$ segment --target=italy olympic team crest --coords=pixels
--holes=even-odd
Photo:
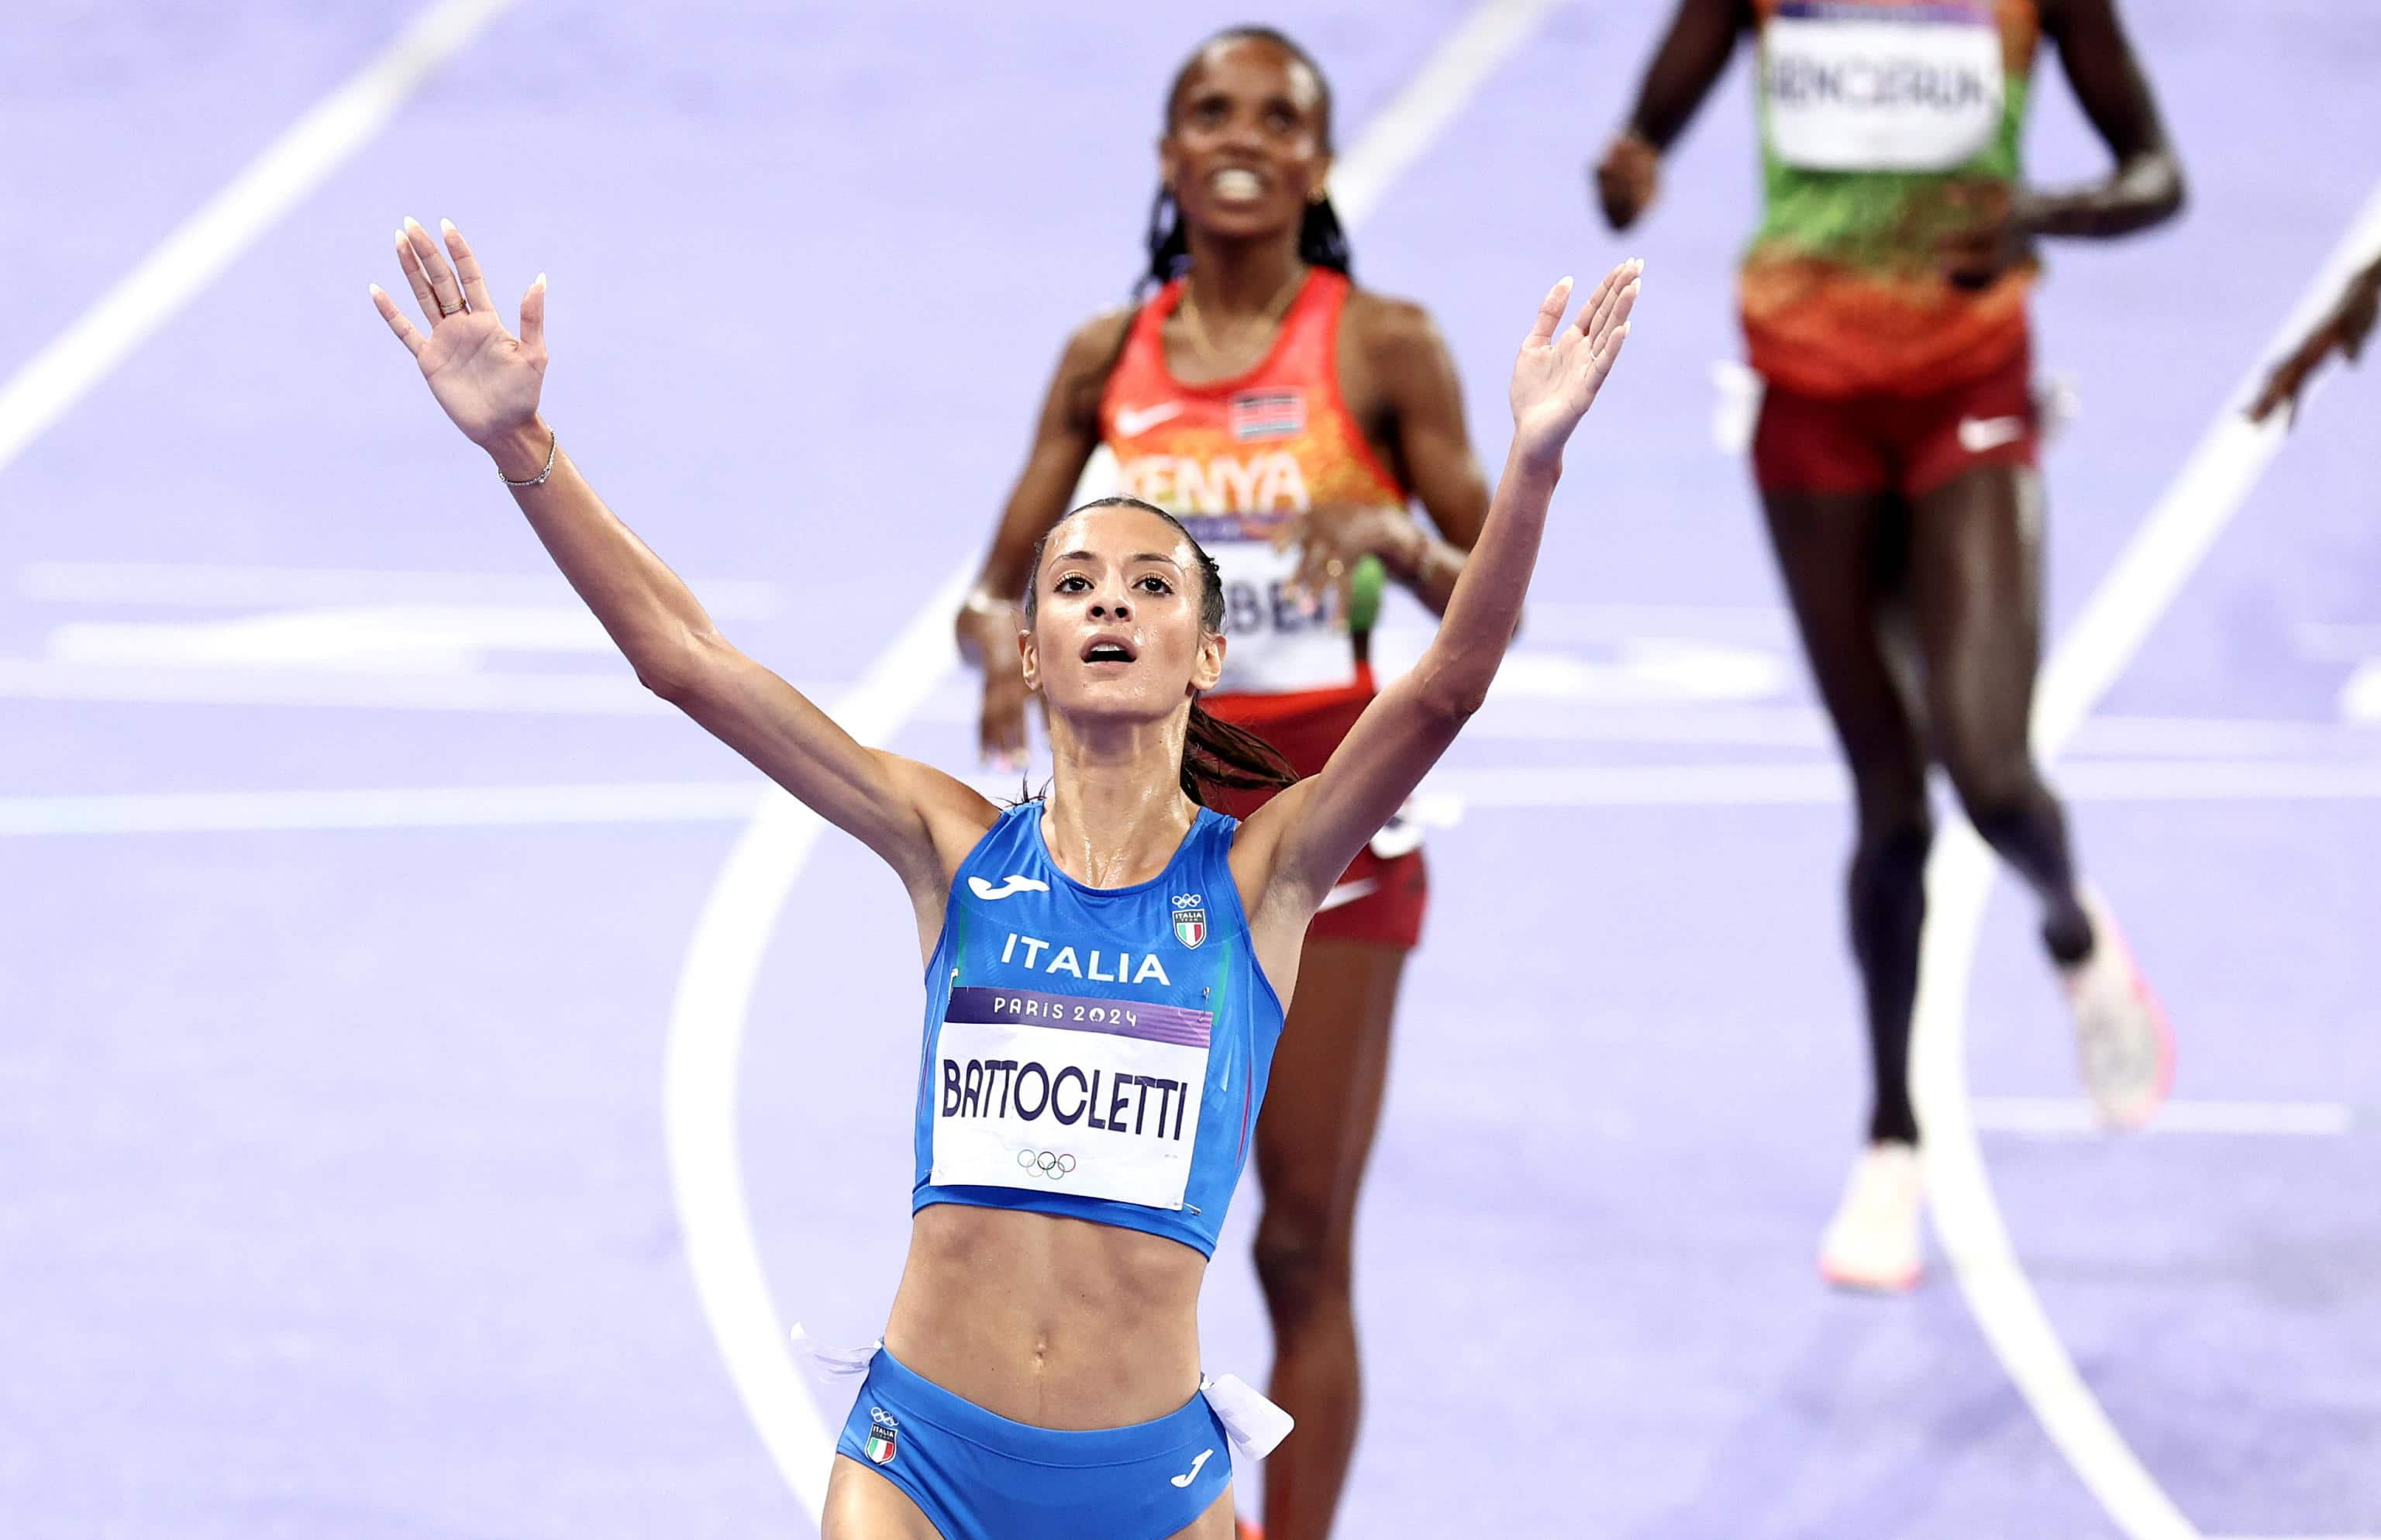
[[[864,1453],[871,1461],[878,1466],[889,1465],[897,1458],[898,1434],[897,1422],[890,1414],[876,1407],[871,1407],[871,1429],[864,1444]]]
[[[1174,896],[1172,923],[1175,935],[1184,947],[1195,948],[1202,945],[1207,935],[1207,918],[1203,904],[1203,896],[1199,894],[1179,894]]]

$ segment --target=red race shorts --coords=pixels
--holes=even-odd
[[[1310,925],[1309,938],[1340,939],[1410,949],[1418,945],[1427,904],[1427,875],[1420,843],[1420,829],[1394,819],[1348,867]],[[1215,717],[1264,738],[1301,776],[1318,773],[1375,694],[1374,682],[1368,667],[1360,669],[1357,683],[1344,689],[1272,695],[1210,695],[1200,702]],[[1271,792],[1216,789],[1209,793],[1218,811],[1244,818],[1269,799]]]
[[[1764,493],[1894,493],[1921,497],[1977,466],[2036,464],[2040,426],[2031,384],[2031,346],[2021,346],[2005,363],[1980,378],[1920,397],[1866,396],[1836,400],[1806,397],[1771,385],[1765,388],[1752,452],[1756,479]]]

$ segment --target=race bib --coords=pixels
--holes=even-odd
[[[1830,171],[1947,171],[1964,164],[1990,146],[2002,120],[2005,88],[2000,34],[1989,6],[1959,0],[1888,6],[1825,0],[1787,0],[1761,31],[1761,82],[1771,146],[1780,160],[1794,166]]]
[[[1196,540],[1215,560],[1224,583],[1227,646],[1219,692],[1280,693],[1346,686],[1354,676],[1352,645],[1342,622],[1340,595],[1327,586],[1317,607],[1306,608],[1290,586],[1301,561],[1298,548],[1275,549],[1272,538],[1294,514],[1192,515],[1183,520]]]
[[[1182,1208],[1195,1146],[1212,1032],[1211,1012],[1173,1006],[983,986],[955,986],[936,1042],[929,1089],[934,1104],[932,1182],[1059,1192],[1171,1210]]]

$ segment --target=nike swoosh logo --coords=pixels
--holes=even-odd
[[[1115,414],[1116,431],[1119,436],[1129,438],[1180,414],[1183,408],[1179,402],[1164,402],[1142,409],[1119,408]]]
[[[1025,892],[1047,892],[1050,886],[1046,882],[1017,874],[1005,876],[1003,885],[996,887],[981,876],[971,876],[969,882],[971,890],[981,900],[996,900]]]
[[[2018,441],[2024,436],[2027,427],[2025,421],[2019,416],[2004,416],[1987,419],[1962,418],[1957,427],[1958,440],[1962,449],[1972,454],[1980,453]]]
[[[1325,896],[1317,910],[1318,913],[1334,909],[1365,897],[1378,887],[1379,880],[1374,876],[1337,885]]]
[[[1212,1448],[1203,1451],[1195,1459],[1190,1470],[1187,1473],[1171,1478],[1172,1485],[1179,1488],[1189,1488],[1214,1452]]]
[[[1402,810],[1391,817],[1367,844],[1373,853],[1384,860],[1393,860],[1421,849],[1425,832],[1422,822]]]

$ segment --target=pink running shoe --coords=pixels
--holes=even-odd
[[[2168,1097],[2174,1073],[2175,1047],[2167,1012],[2143,976],[2103,896],[2087,883],[2079,889],[2079,898],[2094,928],[2094,948],[2082,962],[2058,970],[2075,1025],[2081,1076],[2103,1126],[2130,1131],[2143,1127]]]

